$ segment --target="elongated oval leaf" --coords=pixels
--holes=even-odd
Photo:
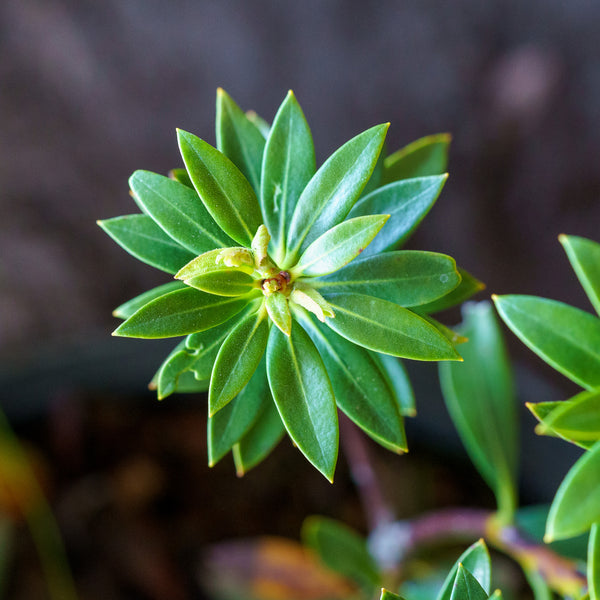
[[[289,336],[291,332],[292,322],[292,318],[289,306],[288,299],[281,293],[277,292],[266,297],[265,304],[269,317],[273,322],[284,334]]]
[[[396,248],[404,243],[430,210],[437,199],[446,181],[447,176],[432,176],[412,179],[389,184],[378,189],[358,201],[347,216],[352,217],[374,214],[389,214],[390,218],[385,228],[372,243],[366,253],[370,255]]]
[[[470,340],[461,346],[461,353],[465,362],[440,364],[440,379],[446,405],[467,452],[474,464],[495,494],[501,516],[509,522],[515,509],[516,497],[516,473],[518,453],[518,425],[515,394],[511,369],[503,339],[491,304],[487,302],[465,305],[463,326],[459,330]]]
[[[588,590],[590,600],[600,600],[600,524],[594,523],[591,528],[588,549],[587,572]]]
[[[265,139],[255,124],[250,121],[247,116],[222,88],[218,88],[217,92],[216,115],[216,131],[217,149],[225,155],[232,161],[251,184],[256,194],[260,194],[260,182],[262,161]]]
[[[424,137],[415,141],[386,157],[384,163],[383,182],[386,183],[411,178],[443,174],[447,170],[448,152],[451,139],[451,135],[447,133],[442,133]]]
[[[113,316],[123,319],[127,319],[143,306],[155,299],[168,293],[185,288],[185,284],[177,281],[173,281],[151,289],[141,294],[122,304],[113,311]]]
[[[140,214],[119,217],[98,221],[98,225],[118,244],[137,259],[163,271],[174,273],[195,256],[169,236],[148,215]]]
[[[181,153],[192,181],[206,208],[223,231],[241,245],[249,247],[258,228],[262,223],[259,204],[251,185],[239,170],[226,156],[204,141],[190,133],[178,130],[178,137]]]
[[[239,296],[247,293],[257,288],[255,280],[251,276],[244,272],[234,268],[224,268],[192,277],[186,280],[186,284],[199,290],[212,294],[224,296]]]
[[[480,539],[464,551],[454,565],[448,574],[438,594],[436,600],[449,600],[451,599],[458,571],[461,565],[466,568],[484,590],[489,591],[491,583],[491,562],[489,552],[483,539]]]
[[[597,313],[600,315],[600,244],[588,239],[576,236],[560,235],[559,239],[563,246],[574,270],[580,282]]]
[[[404,600],[404,598],[384,588],[381,591],[380,600]]]
[[[329,275],[311,281],[311,285],[323,293],[341,292],[346,293],[357,293],[381,298],[405,307],[421,305],[430,302],[447,294],[460,283],[460,278],[454,259],[445,255],[431,252],[415,251],[393,251],[375,256],[369,256],[355,260],[344,268]]]
[[[300,274],[310,277],[320,276],[329,274],[340,269],[351,261],[365,249],[381,229],[388,219],[389,215],[372,215],[363,217],[357,217],[340,223],[322,235],[309,245],[300,258],[299,262],[292,270],[296,277]]]
[[[366,540],[356,532],[342,523],[325,517],[312,516],[306,519],[303,524],[301,534],[302,540],[306,546],[313,550],[324,564],[334,571],[354,581],[364,590],[370,594],[374,587],[380,586],[381,576],[376,565],[367,548]]]
[[[388,385],[394,396],[397,405],[402,416],[411,417],[416,416],[416,410],[414,393],[407,372],[402,363],[397,357],[370,351],[370,355],[387,381]]]
[[[338,425],[335,399],[327,372],[318,351],[302,327],[296,321],[289,337],[285,335],[276,327],[271,328],[267,351],[267,369],[270,388],[281,418],[291,438],[308,460],[328,479],[332,482],[338,451]]]
[[[242,310],[247,305],[251,298],[247,297],[239,297],[229,298],[212,295],[190,288],[185,288],[159,297],[142,307],[116,329],[112,335],[127,337],[136,337],[149,339],[180,336],[209,329],[226,321]]]
[[[560,403],[546,416],[536,430],[540,433],[545,433],[549,429],[568,439],[572,439],[580,441],[596,441],[600,439],[600,389],[582,392],[571,399]]]
[[[382,299],[356,294],[327,294],[326,298],[333,308],[336,316],[326,320],[328,326],[347,339],[366,348],[386,354],[419,360],[460,360],[460,357],[449,341],[434,327],[419,316],[404,308]]]
[[[445,295],[431,302],[419,305],[416,307],[419,313],[424,313],[429,314],[438,312],[461,304],[477,293],[485,289],[485,285],[463,269],[459,267],[458,271],[461,279],[459,285]]]
[[[560,302],[531,296],[520,296],[511,295],[494,297],[497,309],[505,322],[516,335],[534,352],[555,369],[585,388],[590,389],[600,386],[600,319],[588,313]]]
[[[449,600],[488,600],[488,594],[479,583],[475,577],[461,564],[459,564],[451,595]]]
[[[281,262],[285,255],[286,234],[296,205],[301,194],[315,172],[315,152],[310,129],[302,111],[292,91],[290,91],[276,114],[265,148],[262,174],[261,203],[263,218],[271,236],[271,242],[274,249],[274,258],[276,263]]]
[[[298,253],[321,235],[344,219],[356,201],[370,176],[380,153],[389,124],[376,126],[356,136],[336,151],[319,169],[309,182],[299,199],[293,214],[288,233],[288,251],[282,268],[286,268],[295,264]],[[372,211],[368,214],[385,214],[385,211]]]
[[[157,392],[158,398],[160,401],[176,391],[180,377],[184,372],[189,371],[190,364],[193,362],[194,358],[190,353],[185,350],[185,342],[181,342],[163,363],[158,373],[157,384]]]
[[[216,358],[212,373],[209,394],[209,416],[213,416],[236,396],[248,382],[257,368],[265,351],[269,334],[269,327],[265,312],[262,310],[245,318],[233,329],[222,345]]]
[[[547,542],[570,537],[583,533],[589,529],[593,523],[600,522],[600,442],[596,442],[593,447],[582,456],[569,471],[559,488],[553,500],[548,517],[544,540]]]
[[[226,235],[209,214],[195,191],[176,181],[158,174],[147,171],[136,171],[129,180],[129,184],[136,200],[142,209],[173,239],[196,255],[217,247],[226,247],[234,245],[230,237]]]
[[[208,422],[208,443],[209,465],[213,466],[224,456],[229,452],[252,427],[264,410],[267,403],[273,404],[266,374],[266,362],[264,358],[246,385],[234,399],[210,418]]]
[[[398,404],[385,378],[367,350],[344,339],[324,325],[314,323],[310,318],[306,317],[302,322],[318,349],[330,377],[338,407],[355,423],[377,442],[395,452],[400,453],[408,451],[403,420],[400,413]]]

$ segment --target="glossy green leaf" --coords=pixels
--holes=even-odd
[[[416,415],[416,410],[414,393],[407,373],[400,359],[396,357],[369,351],[371,356],[378,366],[386,379],[393,394],[402,416],[413,417]]]
[[[268,402],[252,427],[239,442],[233,448],[233,456],[238,476],[242,476],[265,459],[284,436],[285,428],[274,403]]]
[[[190,133],[178,130],[178,137],[181,153],[192,181],[206,208],[223,231],[234,240],[244,246],[249,247],[258,228],[262,223],[259,204],[251,185],[235,165],[222,153],[204,141]]]
[[[116,329],[112,335],[127,337],[136,337],[149,339],[180,336],[209,329],[226,321],[242,310],[250,302],[250,297],[236,297],[230,298],[217,296],[187,287],[159,297],[142,307]]]
[[[507,521],[511,520],[516,504],[516,473],[518,458],[518,424],[515,393],[511,368],[506,349],[492,305],[486,302],[475,304],[467,304],[464,308],[464,323],[460,330],[470,341],[461,346],[461,353],[464,359],[464,363],[440,364],[440,377],[442,390],[449,413],[471,460],[487,483],[494,491],[501,515]]]
[[[336,317],[327,319],[326,324],[339,334],[352,342],[369,349],[386,354],[419,360],[460,360],[460,357],[448,340],[423,318],[408,310],[388,301],[368,296],[356,294],[326,294],[326,299],[334,309]]]
[[[526,403],[526,406],[534,416],[540,423],[536,426],[535,430],[538,435],[541,435],[561,438],[582,448],[588,449],[594,444],[596,440],[581,440],[574,437],[568,437],[548,426],[546,420],[553,410],[563,406],[563,401],[554,402]]]
[[[221,458],[227,454],[254,425],[268,403],[273,404],[266,374],[266,361],[263,359],[247,384],[233,400],[211,417],[208,421],[208,443],[209,465],[214,466]]]
[[[594,523],[591,528],[588,550],[587,573],[588,588],[590,600],[600,600],[600,526],[598,523]]]
[[[332,482],[338,451],[338,425],[335,398],[327,372],[317,349],[302,327],[296,321],[289,337],[285,335],[276,327],[271,328],[267,351],[267,370],[271,391],[282,420],[291,438],[306,457],[325,476]]]
[[[376,441],[392,451],[399,453],[408,451],[403,420],[395,397],[385,377],[367,350],[350,342],[339,336],[326,326],[305,317],[302,322],[317,347],[329,374],[338,407],[356,424]]]
[[[234,398],[246,385],[258,367],[266,348],[269,335],[269,324],[264,311],[260,310],[240,321],[225,340],[222,345],[216,358],[212,373],[209,394],[209,415],[212,416]]]
[[[216,115],[216,132],[217,148],[232,161],[251,184],[256,194],[259,195],[263,152],[265,144],[265,139],[255,124],[250,121],[247,116],[222,88],[218,88],[217,92]]]
[[[336,151],[319,169],[309,182],[300,197],[293,214],[288,233],[288,250],[282,268],[288,268],[295,263],[299,252],[332,227],[343,221],[358,198],[371,174],[381,149],[389,124],[376,126],[356,136]],[[385,214],[385,211],[371,211],[367,214]]]
[[[265,306],[268,313],[269,317],[278,328],[286,335],[290,336],[292,325],[292,318],[288,301],[284,294],[277,292],[266,297],[265,302]]]
[[[356,532],[341,522],[324,517],[312,516],[305,520],[302,527],[301,537],[305,545],[315,552],[324,565],[332,570],[355,582],[368,593],[372,593],[374,587],[380,586],[381,577],[374,561],[367,550],[366,540]]]
[[[362,252],[369,244],[388,220],[389,215],[371,215],[347,220],[337,225],[322,235],[309,245],[300,258],[297,264],[291,271],[297,276],[301,274],[308,277],[316,277],[330,274],[342,268]]]
[[[574,236],[560,235],[559,239],[565,250],[572,266],[580,282],[597,313],[600,315],[600,244],[596,242],[582,237]]]
[[[446,173],[447,167],[449,146],[451,141],[451,134],[443,133],[420,138],[385,158],[383,178],[384,183],[411,178],[436,175]]]
[[[497,309],[507,325],[529,348],[551,366],[580,385],[588,389],[600,386],[600,319],[588,313],[557,301],[531,296],[494,296]]]
[[[262,176],[261,201],[263,218],[271,236],[275,262],[280,263],[285,255],[286,235],[297,201],[316,170],[314,146],[310,129],[302,111],[292,91],[290,91],[278,111],[271,128],[265,149]]]
[[[600,522],[600,442],[596,442],[593,447],[582,456],[569,471],[560,486],[555,496],[550,509],[546,529],[545,541],[551,541],[565,538],[580,534],[588,530],[594,522]]]
[[[448,574],[438,594],[436,600],[450,600],[452,595],[460,565],[467,569],[483,589],[489,591],[491,583],[491,562],[489,552],[482,538],[465,550],[456,562]]]
[[[361,196],[365,196],[367,195],[382,185],[382,180],[384,165],[385,156],[387,152],[385,141],[371,175],[364,188],[363,188]]]
[[[170,273],[174,273],[195,256],[164,232],[148,215],[140,214],[138,215],[130,215],[99,221],[98,225],[118,244],[137,259],[154,267]]]
[[[249,274],[234,268],[224,268],[186,279],[186,284],[199,290],[212,294],[224,296],[239,296],[247,293],[257,288],[255,280]]]
[[[475,577],[465,568],[463,564],[459,564],[451,595],[450,600],[488,600],[488,594],[483,588]]]
[[[186,169],[182,168],[174,168],[169,173],[169,178],[173,179],[185,185],[191,189],[195,189],[192,182]]]
[[[442,254],[420,251],[392,251],[376,256],[369,256],[355,260],[344,268],[329,275],[310,281],[311,285],[323,293],[341,292],[346,293],[359,293],[384,299],[404,307],[421,305],[434,300],[448,293],[459,284],[461,279],[453,258]]]
[[[147,304],[151,301],[170,292],[185,288],[185,284],[177,281],[173,281],[151,289],[122,304],[113,311],[113,316],[123,319],[127,319],[143,306]]]
[[[381,593],[380,600],[404,600],[404,598],[396,594],[395,594],[384,588],[382,588]]]
[[[270,125],[265,119],[260,116],[253,110],[248,110],[250,111],[246,111],[246,116],[251,123],[257,128],[266,141],[268,137],[270,132]]]
[[[176,387],[174,391],[178,393],[203,393],[208,391],[210,382],[208,379],[202,380],[197,380],[192,371],[183,371],[178,377]]]
[[[457,306],[469,299],[474,295],[484,289],[485,285],[460,267],[458,269],[461,280],[457,287],[445,295],[431,302],[417,306],[416,309],[421,313],[431,314]]]
[[[434,176],[413,179],[397,182],[379,188],[367,196],[360,199],[354,206],[348,216],[353,217],[375,214],[390,214],[390,219],[386,226],[369,247],[366,253],[370,255],[396,248],[404,243],[420,223],[432,207],[446,182],[447,176]]]
[[[129,180],[129,184],[136,200],[140,206],[171,238],[196,255],[217,247],[226,247],[234,245],[229,237],[222,231],[209,214],[195,191],[180,183],[167,177],[147,171],[136,171]]]

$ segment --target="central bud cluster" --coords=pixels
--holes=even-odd
[[[291,276],[289,272],[285,271],[280,271],[276,276],[263,279],[261,283],[261,287],[265,295],[269,295],[275,292],[282,291],[284,294],[288,291],[287,288],[291,280]]]

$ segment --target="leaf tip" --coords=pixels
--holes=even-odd
[[[543,539],[544,543],[548,544],[553,542],[554,540],[554,535],[551,533],[546,532],[543,537]]]

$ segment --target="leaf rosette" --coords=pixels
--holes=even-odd
[[[130,177],[131,193],[142,213],[99,221],[100,226],[131,255],[174,276],[176,280],[149,291],[115,309],[115,315],[125,320],[113,335],[144,338],[185,337],[163,363],[152,382],[162,399],[175,391],[208,391],[209,462],[213,465],[231,450],[240,475],[264,459],[286,432],[313,465],[331,481],[338,453],[338,408],[375,440],[397,453],[407,450],[402,417],[414,413],[414,399],[405,371],[395,357],[423,360],[461,360],[454,346],[457,337],[428,314],[460,302],[482,287],[448,256],[439,253],[397,250],[434,204],[444,184],[448,136],[432,136],[384,159],[381,155],[388,124],[374,126],[346,142],[317,170],[311,131],[292,91],[286,96],[270,127],[253,113],[245,114],[222,89],[217,94],[216,148],[185,130],[177,133],[185,169],[171,170],[170,177],[139,170]]]

